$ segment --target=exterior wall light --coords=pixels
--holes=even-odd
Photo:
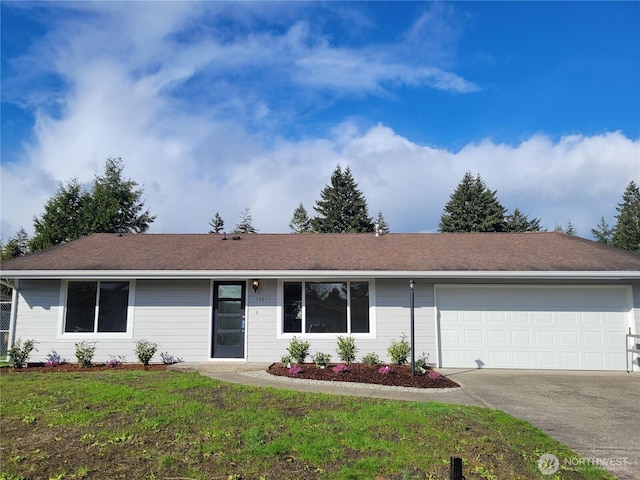
[[[260,285],[260,283],[258,279],[253,279],[251,283],[251,284],[253,288],[254,292],[258,292],[257,291]]]

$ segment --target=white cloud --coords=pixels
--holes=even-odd
[[[293,211],[301,200],[312,216],[315,202],[337,164],[350,165],[374,217],[380,209],[393,231],[435,231],[445,203],[467,170],[480,173],[508,209],[518,206],[531,217],[541,217],[547,229],[571,219],[585,237],[603,213],[613,223],[612,215],[629,180],[639,178],[640,144],[618,132],[592,136],[566,136],[555,142],[541,134],[514,145],[495,144],[488,139],[455,152],[419,145],[381,124],[363,131],[351,120],[297,140],[273,134],[289,115],[265,94],[280,75],[285,88],[326,89],[341,95],[363,90],[381,95],[396,83],[463,92],[477,87],[454,73],[432,64],[414,65],[391,59],[398,45],[359,50],[336,46],[301,20],[277,31],[230,36],[215,30],[217,12],[212,12],[191,41],[175,40],[207,10],[217,10],[217,4],[182,2],[161,3],[172,11],[157,15],[156,4],[141,2],[78,3],[91,14],[85,23],[64,21],[17,63],[25,69],[25,76],[12,79],[11,90],[15,97],[19,80],[53,72],[67,82],[51,96],[41,91],[25,91],[37,116],[34,138],[19,162],[1,164],[2,238],[6,241],[21,225],[31,232],[32,221],[60,184],[74,177],[89,183],[107,157],[120,156],[125,160],[125,174],[143,186],[148,206],[157,217],[152,232],[207,232],[214,213],[219,210],[229,229],[237,223],[242,209],[250,207],[256,227],[262,232],[286,232]],[[417,22],[405,41],[423,37],[425,23],[436,21],[426,17]],[[265,71],[262,84],[246,92],[242,79]],[[307,101],[302,94],[295,101]]]

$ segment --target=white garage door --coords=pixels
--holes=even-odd
[[[613,286],[555,286],[551,287],[531,286],[451,286],[436,286],[436,301],[439,323],[441,366],[471,368],[519,368],[597,370],[625,370],[625,335],[630,324],[630,292],[627,287]]]

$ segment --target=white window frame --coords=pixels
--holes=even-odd
[[[61,306],[58,318],[57,338],[62,339],[87,340],[110,339],[133,339],[133,324],[136,281],[131,279],[82,279],[70,279],[61,281],[60,294],[60,304]],[[128,304],[127,311],[126,328],[125,332],[65,332],[65,327],[67,308],[68,287],[70,282],[97,282],[97,287],[96,304],[94,310],[94,329],[97,322],[99,311],[99,295],[101,282],[127,282],[129,286]]]
[[[358,339],[376,339],[375,279],[365,279],[351,278],[347,279],[325,278],[319,279],[297,278],[278,280],[277,287],[277,301],[276,312],[277,310],[276,335],[277,339],[290,339],[294,337],[312,339],[335,339],[340,336],[348,335]],[[305,282],[314,283],[347,283],[349,288],[347,288],[348,293],[347,300],[347,332],[335,332],[311,333],[305,332],[306,321],[305,294]],[[369,333],[351,333],[351,319],[350,286],[351,282],[367,282],[369,287]],[[302,332],[284,332],[284,283],[289,283],[292,282],[298,282],[302,283]]]

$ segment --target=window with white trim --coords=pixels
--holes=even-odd
[[[370,322],[369,281],[302,281],[288,282],[284,281],[283,286],[283,314],[282,333],[370,333],[371,329]]]
[[[66,311],[64,321],[64,333],[121,333],[127,331],[127,320],[129,301],[130,282],[126,281],[68,281],[67,288]]]

